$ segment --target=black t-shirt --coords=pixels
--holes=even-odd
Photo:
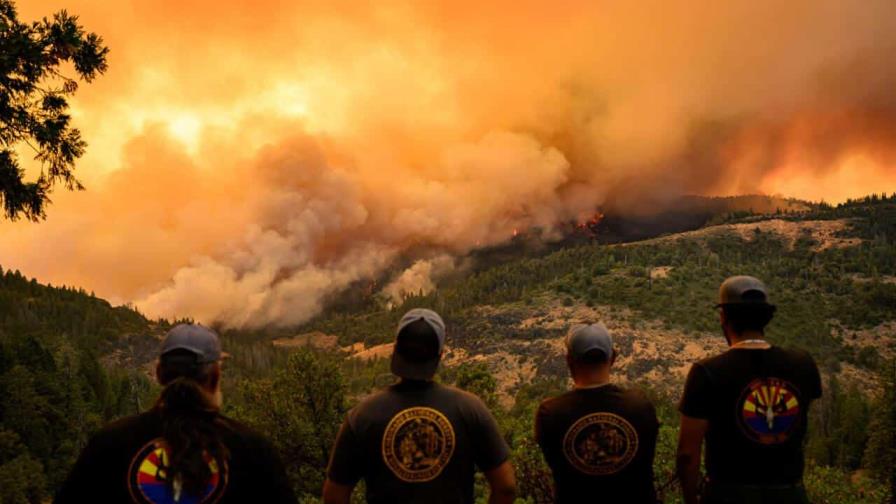
[[[803,446],[810,403],[821,396],[821,380],[815,361],[806,352],[787,350],[774,346],[768,349],[732,349],[718,356],[706,359],[694,365],[689,373],[679,408],[683,415],[710,421],[706,437],[706,469],[710,480],[726,483],[759,484],[787,484],[801,481],[804,465]]]
[[[608,384],[599,387],[576,389],[542,402],[536,415],[536,438],[553,473],[555,484],[555,499],[558,504],[585,502],[630,503],[656,503],[652,470],[659,424],[653,405],[641,391]]]
[[[473,485],[475,468],[486,471],[496,468],[507,460],[510,450],[499,432],[494,418],[479,398],[461,390],[431,382],[403,381],[367,398],[349,412],[335,443],[328,470],[328,479],[343,485],[353,485],[363,478],[366,482],[368,503],[473,503]]]
[[[175,502],[164,479],[164,462],[167,452],[161,438],[161,418],[158,410],[154,409],[140,415],[124,418],[109,425],[91,438],[55,499],[56,504],[99,502],[158,504]],[[271,444],[242,424],[220,415],[215,415],[214,423],[230,456],[221,464],[209,459],[212,477],[203,496],[181,496],[179,504],[243,503],[247,502],[296,503],[296,498],[288,481],[281,460]]]

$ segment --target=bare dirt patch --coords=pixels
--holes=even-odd
[[[338,336],[334,335],[329,335],[319,331],[302,334],[287,338],[280,338],[273,340],[272,344],[276,347],[285,348],[292,348],[311,347],[321,349],[332,349],[338,347]]]
[[[669,274],[675,268],[671,266],[658,266],[660,267],[655,267],[650,270],[650,279],[663,279],[668,278]]]
[[[853,330],[837,326],[832,330],[832,335],[840,336],[845,344],[859,349],[870,348],[883,358],[888,359],[896,357],[896,321],[889,321],[869,329]]]
[[[395,343],[388,343],[377,345],[367,348],[361,344],[360,350],[358,350],[350,356],[352,358],[367,361],[391,357]],[[352,347],[358,348],[357,344]]]
[[[896,284],[896,276],[883,275],[876,278],[867,277],[857,274],[853,274],[849,276],[854,282],[859,283],[870,283],[876,280],[882,283],[887,284]]]
[[[757,222],[720,225],[683,233],[622,245],[627,246],[649,243],[661,243],[677,241],[683,239],[702,238],[715,235],[733,233],[748,241],[754,238],[757,230],[764,233],[773,233],[783,237],[792,248],[797,240],[805,236],[813,239],[816,243],[814,250],[820,251],[832,248],[841,248],[855,246],[861,243],[861,239],[853,238],[845,238],[837,235],[849,227],[849,221],[845,219],[837,220],[805,221],[788,221],[780,219],[775,219]]]

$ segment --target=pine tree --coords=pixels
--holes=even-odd
[[[864,456],[864,465],[879,481],[890,485],[891,491],[890,503],[896,503],[896,358],[880,366],[880,380],[882,388],[882,394],[875,404],[872,419],[868,427],[869,437]]]
[[[43,219],[50,192],[55,184],[62,184],[69,189],[83,189],[73,173],[74,161],[83,155],[86,145],[78,129],[72,126],[67,100],[78,88],[78,80],[89,82],[106,70],[107,49],[98,35],[84,32],[76,17],[62,11],[47,19],[32,23],[24,23],[18,20],[16,8],[12,0],[0,0],[0,128],[0,198],[5,216],[13,220],[21,216],[34,220]],[[16,147],[30,148],[41,167],[41,172],[35,181],[26,181],[16,153]],[[70,63],[75,70],[76,78],[65,76],[60,69]]]

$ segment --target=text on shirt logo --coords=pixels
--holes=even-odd
[[[425,482],[435,479],[449,462],[454,452],[456,440],[454,430],[449,420],[440,412],[434,409],[425,407],[413,407],[400,412],[393,417],[386,428],[382,443],[382,455],[387,466],[400,480],[408,482]]]
[[[591,475],[609,475],[617,473],[626,467],[636,455],[639,441],[636,431],[628,421],[616,414],[603,412],[588,415],[575,422],[566,433],[563,443],[563,452],[570,464],[579,471]]]

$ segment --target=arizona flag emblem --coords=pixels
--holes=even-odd
[[[211,504],[219,500],[227,486],[227,467],[225,462],[222,467],[210,456],[206,455],[206,460],[208,464],[211,476],[202,495],[183,495],[178,492],[172,492],[172,485],[169,484],[167,472],[169,453],[162,439],[157,439],[150,442],[141,449],[134,458],[129,471],[128,482],[129,490],[134,502],[142,504]]]
[[[786,442],[790,437],[794,429],[800,423],[800,404],[798,390],[792,384],[777,378],[761,378],[750,383],[745,390],[739,403],[739,423],[745,435],[752,440],[761,444],[777,444]]]

